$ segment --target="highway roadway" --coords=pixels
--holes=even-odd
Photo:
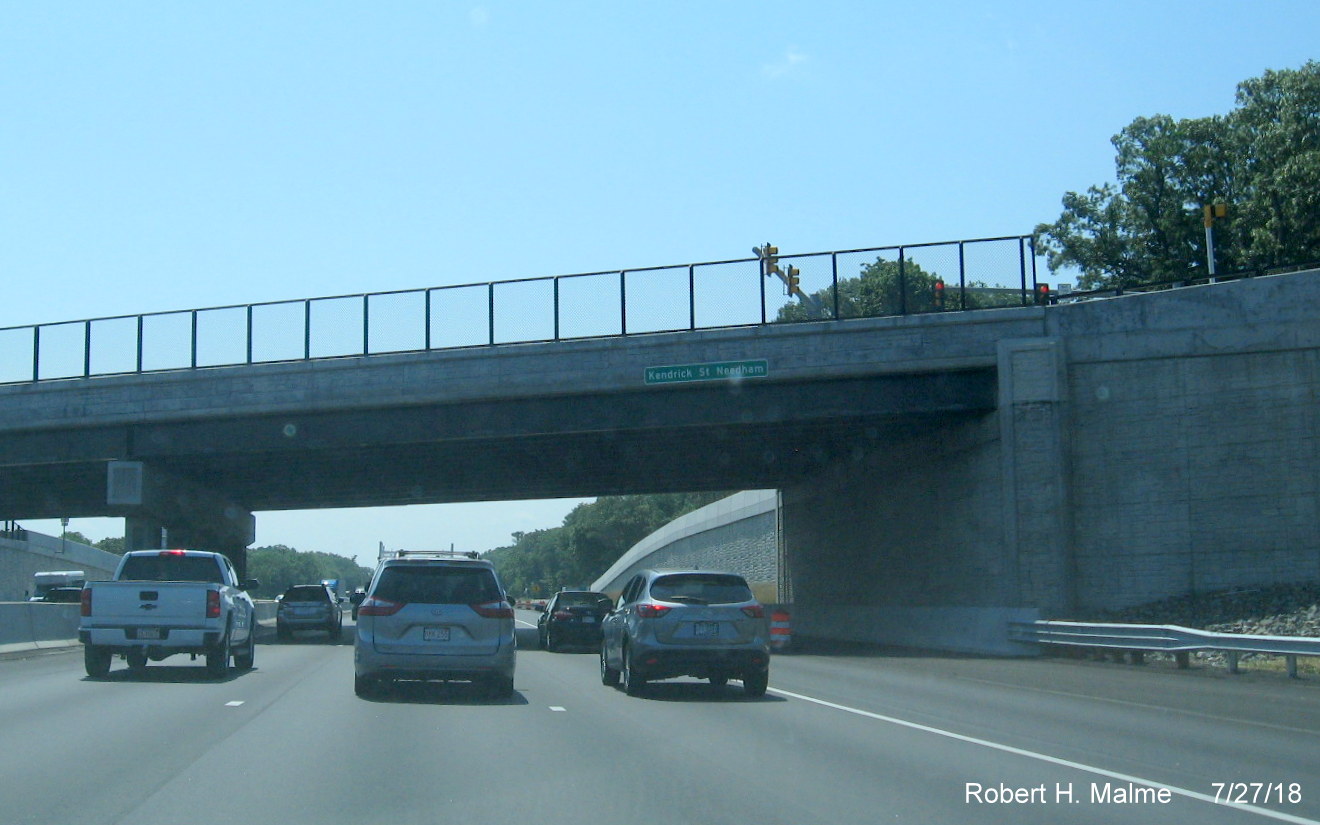
[[[490,701],[464,686],[406,685],[377,700],[362,700],[352,692],[351,622],[342,644],[327,644],[314,634],[258,647],[257,668],[219,682],[206,679],[202,665],[176,656],[133,678],[119,661],[106,681],[85,679],[79,649],[0,661],[0,823],[164,825],[222,823],[376,823],[516,822],[829,823],[1320,823],[1320,680],[1251,675],[1239,677],[1064,660],[996,660],[843,650],[775,657],[768,696],[747,701],[735,683],[718,689],[692,679],[659,683],[642,699],[600,685],[595,655],[534,650],[533,614],[520,612],[521,642],[514,699]],[[1233,795],[1250,803],[1216,804],[1217,783],[1265,783]]]

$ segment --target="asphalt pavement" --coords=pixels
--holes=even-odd
[[[551,653],[535,649],[534,614],[523,612],[515,697],[493,701],[467,685],[406,683],[371,701],[353,694],[351,632],[337,645],[309,632],[290,642],[259,644],[256,669],[217,682],[206,678],[202,661],[175,656],[134,676],[118,661],[107,680],[86,679],[78,650],[0,662],[0,822],[18,823],[254,823],[408,823],[544,821],[558,811],[584,821],[662,821],[680,823],[1179,823],[1320,822],[1320,684],[1269,675],[1236,678],[1093,662],[922,656],[893,651],[846,649],[774,657],[768,695],[749,701],[735,682],[719,688],[689,678],[660,682],[638,699],[599,684],[597,658],[591,651]]]

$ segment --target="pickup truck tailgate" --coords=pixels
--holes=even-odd
[[[126,582],[99,582],[92,585],[91,615],[84,618],[84,623],[93,626],[112,626],[124,623],[139,625],[144,624],[179,627],[201,625],[206,617],[208,588],[206,584],[194,582],[153,582],[130,581]]]

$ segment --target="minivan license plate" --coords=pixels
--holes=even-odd
[[[424,641],[450,641],[450,628],[446,627],[428,627],[423,629],[423,637]]]
[[[719,633],[719,622],[696,622],[694,625],[694,636],[700,638],[718,637]]]

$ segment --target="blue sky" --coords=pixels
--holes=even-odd
[[[35,3],[0,0],[0,327],[110,315],[735,258],[768,239],[787,253],[1022,234],[1058,216],[1062,193],[1113,179],[1112,136],[1137,116],[1197,117],[1230,111],[1237,81],[1317,58],[1320,2],[1283,2],[747,2]],[[374,548],[449,544],[480,550],[506,543],[511,532],[555,526],[577,500],[258,516],[258,542],[374,558]],[[71,526],[94,538],[122,533],[120,522],[77,518]]]

